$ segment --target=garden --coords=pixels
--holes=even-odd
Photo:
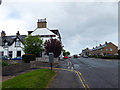
[[[49,84],[56,73],[52,70],[46,69],[38,69],[36,70],[22,74],[17,76],[13,78],[3,82],[2,84],[2,88],[46,88]]]

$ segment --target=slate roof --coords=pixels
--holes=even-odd
[[[61,38],[59,31],[60,30],[54,29],[56,30],[49,30],[51,31],[55,34],[59,36],[60,40]]]
[[[2,40],[0,40],[0,46],[4,46],[6,41],[7,43],[8,41],[8,46],[11,46],[13,43],[17,38],[22,42],[24,39],[26,35],[22,35],[18,36],[14,35],[12,36],[6,36],[2,37]],[[2,41],[2,42],[1,43],[1,41]]]
[[[30,34],[33,35],[54,35],[56,34],[52,32],[47,28],[37,28]]]
[[[104,47],[108,45],[104,44],[102,45],[97,47],[91,50],[96,50],[104,48]]]

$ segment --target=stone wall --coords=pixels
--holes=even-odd
[[[2,60],[5,61],[9,64],[22,63],[24,63],[24,61],[22,60]]]
[[[36,61],[32,61],[29,63],[25,63],[21,60],[6,60],[9,64],[13,64],[9,66],[6,66],[2,67],[2,74],[3,76],[8,75],[17,74],[15,73],[23,72],[27,70],[29,70],[33,68],[49,67],[50,67],[49,59],[47,58],[42,59],[44,58],[36,58]],[[54,61],[53,66],[57,64],[58,62],[58,58],[54,58]],[[14,64],[17,63],[19,64]]]
[[[15,64],[8,66],[4,66],[2,69],[2,73],[3,77],[5,75],[10,75],[20,72],[25,71],[30,69],[30,63],[20,63],[22,64],[13,65]]]
[[[48,63],[49,62],[49,58],[47,57],[43,57],[45,58],[36,58],[36,62],[37,61]],[[58,63],[58,58],[54,58],[54,63]]]

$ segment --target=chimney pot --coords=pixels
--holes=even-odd
[[[46,28],[47,26],[46,18],[44,19],[38,19],[37,26],[37,28]]]
[[[104,43],[107,44],[107,42]]]
[[[5,31],[2,31],[1,33],[1,37],[7,36],[6,35]]]
[[[17,31],[16,36],[19,36],[20,35],[19,31]]]

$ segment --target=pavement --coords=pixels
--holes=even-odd
[[[78,77],[77,77],[76,73],[75,73],[71,71],[67,71],[57,70],[57,73],[54,79],[50,85],[49,89],[50,88],[80,88],[80,85],[78,81]],[[81,86],[82,86],[82,85],[81,84]]]

